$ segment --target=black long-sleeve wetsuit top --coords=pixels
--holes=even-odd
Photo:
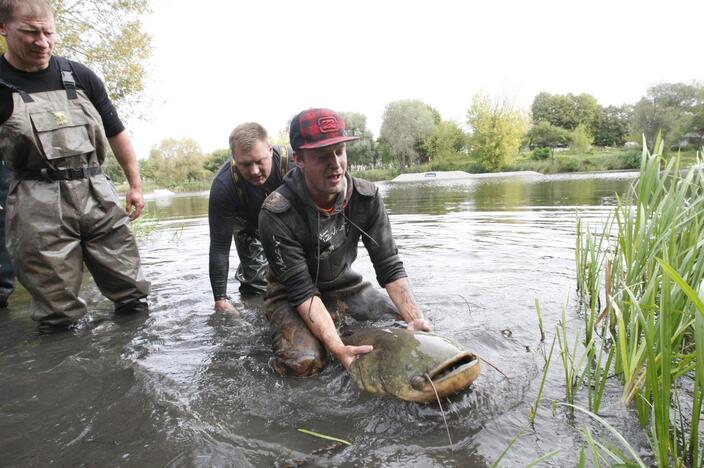
[[[271,175],[262,186],[255,186],[245,181],[243,177],[239,177],[239,192],[231,173],[231,167],[232,159],[228,160],[218,172],[211,186],[208,212],[210,235],[209,264],[209,273],[212,291],[216,301],[227,297],[227,283],[229,268],[229,259],[230,251],[237,220],[244,221],[247,230],[254,236],[258,238],[258,216],[264,199],[284,181],[280,171],[282,148],[274,144],[273,151]],[[289,157],[287,168],[293,167],[293,162]],[[285,154],[292,155],[292,151],[289,147]]]

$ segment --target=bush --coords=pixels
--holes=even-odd
[[[548,159],[551,155],[552,152],[550,148],[544,147],[540,148],[537,148],[531,152],[531,158],[535,160],[543,160]]]
[[[576,172],[580,171],[580,164],[578,160],[574,159],[564,159],[560,161],[560,165],[559,172]]]
[[[636,169],[640,167],[641,161],[641,152],[633,152],[628,154],[621,156],[622,162],[621,166],[625,169]]]

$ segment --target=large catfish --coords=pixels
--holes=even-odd
[[[372,345],[374,349],[369,353],[362,355],[354,361],[350,368],[350,372],[358,387],[373,394],[391,395],[406,401],[427,402],[436,400],[435,390],[441,398],[455,393],[471,385],[480,374],[480,365],[478,357],[473,353],[464,350],[454,341],[434,334],[422,332],[414,332],[404,329],[379,329],[370,328],[357,330],[341,338],[346,345]]]

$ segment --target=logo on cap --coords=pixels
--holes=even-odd
[[[318,126],[321,133],[331,133],[339,131],[337,119],[333,116],[326,116],[318,118]]]

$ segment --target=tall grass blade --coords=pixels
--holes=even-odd
[[[639,467],[646,468],[646,466],[640,458],[637,453],[617,430],[602,418],[591,412],[575,405],[565,403],[559,405],[570,407],[584,413],[598,422],[610,432],[621,444],[633,458],[633,460]]]
[[[350,445],[352,444],[348,441],[334,437],[323,434],[317,432],[302,428],[298,428],[297,430],[303,433],[319,438],[336,442],[346,445]]]

